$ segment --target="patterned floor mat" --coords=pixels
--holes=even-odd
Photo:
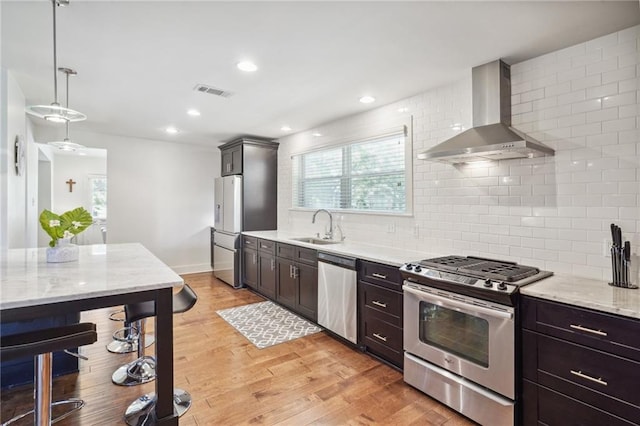
[[[222,318],[242,334],[257,347],[261,349],[322,331],[321,328],[308,321],[269,301],[262,302],[216,311]]]

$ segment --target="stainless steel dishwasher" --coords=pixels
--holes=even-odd
[[[357,284],[356,259],[327,253],[318,252],[318,324],[355,344],[357,340]]]

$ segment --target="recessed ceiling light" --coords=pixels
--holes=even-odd
[[[281,128],[282,131],[290,131],[292,130],[291,127],[287,126],[288,125],[283,125]]]
[[[360,102],[366,104],[371,103],[375,101],[375,98],[371,96],[367,95],[365,95],[359,99]]]
[[[247,61],[242,61],[237,64],[237,68],[243,71],[248,72],[255,72],[258,68],[253,62]]]
[[[409,109],[406,107],[402,107],[397,110],[397,111],[401,113],[404,112],[408,112]]]
[[[166,133],[171,134],[177,134],[179,132],[178,129],[172,126],[165,128]]]
[[[199,116],[201,115],[200,111],[199,111],[195,109],[189,109],[187,112],[188,115],[193,116]]]
[[[312,132],[312,136],[317,137],[321,137],[322,135],[322,134],[318,132],[314,132],[313,134]]]

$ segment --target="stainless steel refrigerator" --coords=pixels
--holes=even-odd
[[[213,256],[214,260],[213,270],[216,277],[236,288],[242,287],[240,276],[240,258],[239,249],[240,233],[242,229],[242,176],[234,175],[215,179],[214,195],[215,199],[213,248],[214,252]]]

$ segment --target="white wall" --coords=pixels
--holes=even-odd
[[[91,133],[73,130],[73,140],[89,147],[107,149],[108,201],[108,226],[107,239],[109,243],[140,242],[178,273],[210,271],[210,227],[213,223],[213,179],[220,174],[220,157],[218,148]],[[39,142],[62,136],[53,132],[50,128],[37,127],[36,138]]]
[[[469,129],[471,122],[471,74],[465,79],[362,114],[346,118],[280,140],[278,183],[278,228],[303,233],[320,232],[323,224],[310,225],[312,212],[291,211],[291,153],[309,145],[314,131],[326,134],[370,121],[374,123],[397,116],[405,107],[413,117],[413,171],[414,215],[409,218],[366,214],[343,214],[343,227],[348,240],[408,248],[434,254],[482,255],[536,266],[556,272],[607,280],[611,274],[610,259],[604,256],[605,241],[610,241],[609,225],[613,222],[622,227],[624,238],[631,241],[633,254],[640,250],[640,172],[639,101],[640,54],[640,25],[521,63],[512,65],[512,91],[513,125],[557,150],[554,157],[502,161],[480,166],[454,166],[415,159],[418,152],[433,146],[459,131],[452,128],[456,122]]]
[[[53,208],[55,213],[61,213],[81,206],[90,211],[90,198],[89,177],[92,175],[107,175],[107,158],[64,155],[56,154],[54,157],[52,181],[53,197]],[[66,182],[70,179],[74,180],[73,190],[69,192],[69,186]]]
[[[36,200],[28,195],[28,190],[33,187],[33,181],[27,178],[34,163],[34,151],[35,147],[31,131],[31,127],[26,119],[24,111],[25,105],[25,98],[20,88],[11,73],[3,69],[1,76],[1,103],[3,130],[1,137],[2,163],[0,170],[2,174],[2,186],[0,208],[0,243],[3,248],[18,248],[35,246],[36,242],[35,228],[30,223],[34,216]],[[16,174],[14,147],[16,135],[23,137],[25,149],[25,172],[20,176]],[[37,170],[34,176],[37,182]],[[37,155],[35,161],[37,168]]]

